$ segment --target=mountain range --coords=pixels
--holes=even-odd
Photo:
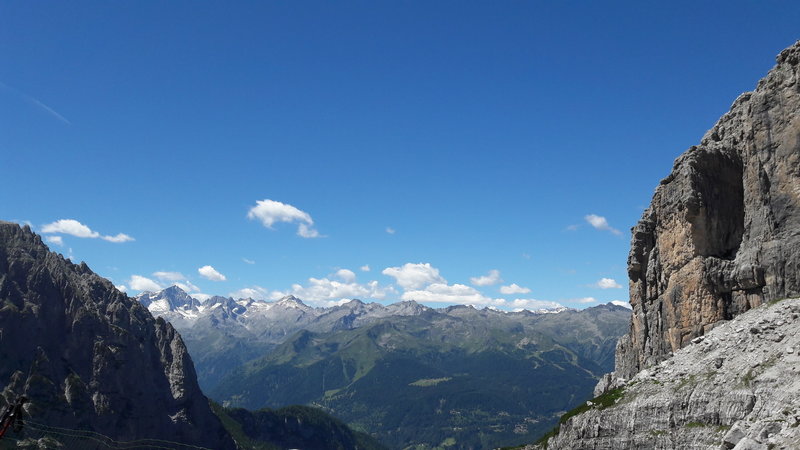
[[[253,409],[297,404],[316,405],[394,448],[433,448],[442,444],[454,448],[479,448],[528,442],[553,425],[561,413],[589,397],[598,377],[613,366],[613,349],[626,328],[630,310],[610,304],[578,311],[569,309],[509,312],[463,306],[434,309],[409,301],[385,305],[354,300],[328,308],[312,308],[291,295],[274,302],[215,297],[199,302],[175,286],[156,293],[142,293],[138,300],[180,330],[197,365],[201,384],[211,397],[225,405]]]

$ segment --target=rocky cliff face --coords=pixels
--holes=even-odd
[[[630,333],[620,341],[617,351],[616,376],[628,379],[642,369],[657,363],[717,325],[767,301],[800,295],[800,79],[800,46],[799,42],[777,56],[777,64],[752,92],[740,95],[732,107],[704,137],[699,145],[691,148],[676,160],[672,172],[658,186],[650,206],[634,229],[629,259],[630,297],[633,313]]]
[[[31,399],[26,409],[29,420],[50,426],[96,431],[117,440],[127,441],[145,438],[160,439],[218,449],[236,448],[233,442],[211,410],[197,383],[193,364],[181,339],[173,327],[162,319],[155,319],[142,305],[116,290],[110,282],[96,275],[83,263],[76,265],[51,252],[29,228],[0,221],[0,404],[14,400],[17,395],[24,394]]]
[[[800,295],[800,41],[777,56],[777,64],[752,92],[743,94],[695,148],[691,148],[677,159],[671,174],[661,182],[640,222],[634,227],[629,258],[630,296],[633,311],[630,332],[618,342],[615,373],[605,377],[595,391],[597,398],[563,416],[557,433],[535,448],[560,449],[745,449],[800,448],[800,347],[800,299],[784,300]]]

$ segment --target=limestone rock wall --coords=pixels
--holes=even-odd
[[[800,295],[800,79],[800,46],[799,42],[777,56],[777,64],[752,92],[740,95],[731,108],[703,138],[698,146],[692,147],[676,160],[672,171],[658,186],[650,206],[633,230],[629,259],[630,299],[633,310],[630,333],[617,344],[616,377],[628,379],[641,370],[659,362],[717,325],[767,301]]]

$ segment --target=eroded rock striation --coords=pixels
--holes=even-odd
[[[30,228],[0,221],[0,391],[0,404],[14,401],[17,395],[25,394],[31,401],[26,407],[27,419],[47,426],[94,431],[118,440],[159,439],[217,449],[235,448],[235,444],[211,410],[197,383],[193,364],[179,335],[172,326],[162,319],[155,319],[141,304],[115,289],[111,283],[95,274],[83,263],[77,265],[50,251]]]
[[[630,333],[620,341],[617,352],[616,376],[628,379],[642,369],[659,362],[718,324],[765,302],[800,295],[800,82],[799,78],[800,46],[799,42],[777,56],[777,64],[759,84],[756,90],[739,96],[730,109],[703,138],[700,145],[692,147],[676,160],[672,171],[658,186],[650,206],[632,232],[632,243],[628,263],[631,302],[633,313]]]

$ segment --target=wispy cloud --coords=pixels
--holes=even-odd
[[[252,265],[256,264],[256,262],[247,258],[242,258],[242,261],[246,263],[247,264]]]
[[[502,282],[499,270],[493,269],[486,275],[475,277],[470,277],[470,281],[472,285],[479,286],[490,286]]]
[[[49,106],[39,100],[0,81],[0,88],[16,95],[26,102],[35,106],[44,111],[53,117],[66,124],[71,126],[71,122],[62,115]]]
[[[78,221],[73,219],[61,219],[41,227],[41,233],[63,234],[70,235],[75,237],[84,238],[100,239],[115,243],[122,243],[136,240],[132,237],[123,233],[119,233],[113,236],[109,235],[103,235]]]
[[[590,225],[596,229],[601,230],[608,231],[616,235],[621,235],[622,233],[618,230],[610,226],[606,218],[605,217],[593,214],[588,214],[584,218]]]
[[[54,244],[59,246],[63,246],[64,245],[62,236],[45,236],[45,240],[49,243]]]
[[[394,228],[390,227],[386,227],[385,229],[386,233],[391,234],[393,234],[392,235],[396,233],[396,230]]]
[[[514,283],[506,286],[500,286],[500,292],[505,295],[518,294],[528,294],[532,290],[526,287],[522,287]]]

